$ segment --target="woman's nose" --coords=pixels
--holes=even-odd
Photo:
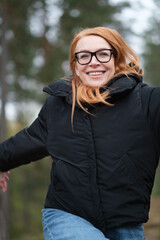
[[[96,65],[96,66],[100,64],[100,63],[95,56],[92,56],[91,63],[90,61],[89,65]]]

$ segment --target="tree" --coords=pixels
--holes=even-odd
[[[145,78],[145,79],[153,85],[160,85],[160,70],[159,66],[160,46],[160,37],[159,39],[160,33],[160,17],[159,19],[160,13],[160,2],[156,0],[154,0],[155,4],[155,11],[154,11],[152,16],[149,21],[149,26],[150,26],[149,30],[146,31],[144,35],[144,39],[145,45],[143,57],[144,58]]]
[[[7,42],[6,38],[7,26],[7,18],[8,20],[7,11],[7,2],[6,0],[2,0],[1,7],[2,5],[2,29],[1,44],[2,48],[1,61],[0,75],[1,89],[1,104],[0,123],[1,128],[0,131],[0,141],[3,141],[5,138],[6,140],[7,132],[6,114],[5,110],[7,99],[7,90],[6,75],[7,55]],[[0,240],[7,240],[8,238],[8,226],[7,222],[8,212],[8,192],[4,194],[1,191],[0,193]]]

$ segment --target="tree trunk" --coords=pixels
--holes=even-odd
[[[0,123],[0,142],[2,142],[7,136],[6,117],[5,108],[7,100],[7,90],[6,75],[7,55],[7,42],[6,38],[7,24],[7,0],[2,0],[1,4],[2,8],[2,34],[1,38],[2,40],[1,47],[2,45],[1,64],[0,71],[1,95],[1,104]],[[4,193],[0,190],[0,240],[8,240],[8,192]]]

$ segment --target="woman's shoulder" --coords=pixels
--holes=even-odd
[[[153,97],[154,98],[158,100],[158,97],[160,100],[160,86],[151,86],[146,83],[141,83],[140,86],[141,94],[143,99],[145,100],[149,99],[150,101]]]
[[[53,82],[47,86],[43,88],[43,91],[47,93],[52,96],[66,96],[66,94],[68,94],[71,90],[72,89],[71,85],[71,81],[70,81],[66,79],[60,79],[60,80]]]

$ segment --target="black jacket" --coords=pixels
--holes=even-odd
[[[0,170],[5,171],[30,162],[35,161],[48,155],[52,156],[53,162],[51,173],[51,181],[45,203],[45,208],[56,208],[61,209],[82,217],[88,220],[104,232],[110,228],[130,224],[142,223],[148,221],[148,214],[150,203],[150,196],[158,163],[159,155],[160,131],[160,87],[150,87],[142,82],[137,76],[130,76],[130,79],[123,75],[113,78],[108,85],[110,92],[110,101],[114,106],[107,106],[103,104],[98,104],[93,107],[85,105],[92,114],[85,113],[77,104],[74,115],[73,131],[71,124],[71,108],[72,102],[71,91],[71,87],[67,81],[60,80],[43,89],[50,94],[40,112],[38,117],[29,128],[23,130],[0,145]]]

